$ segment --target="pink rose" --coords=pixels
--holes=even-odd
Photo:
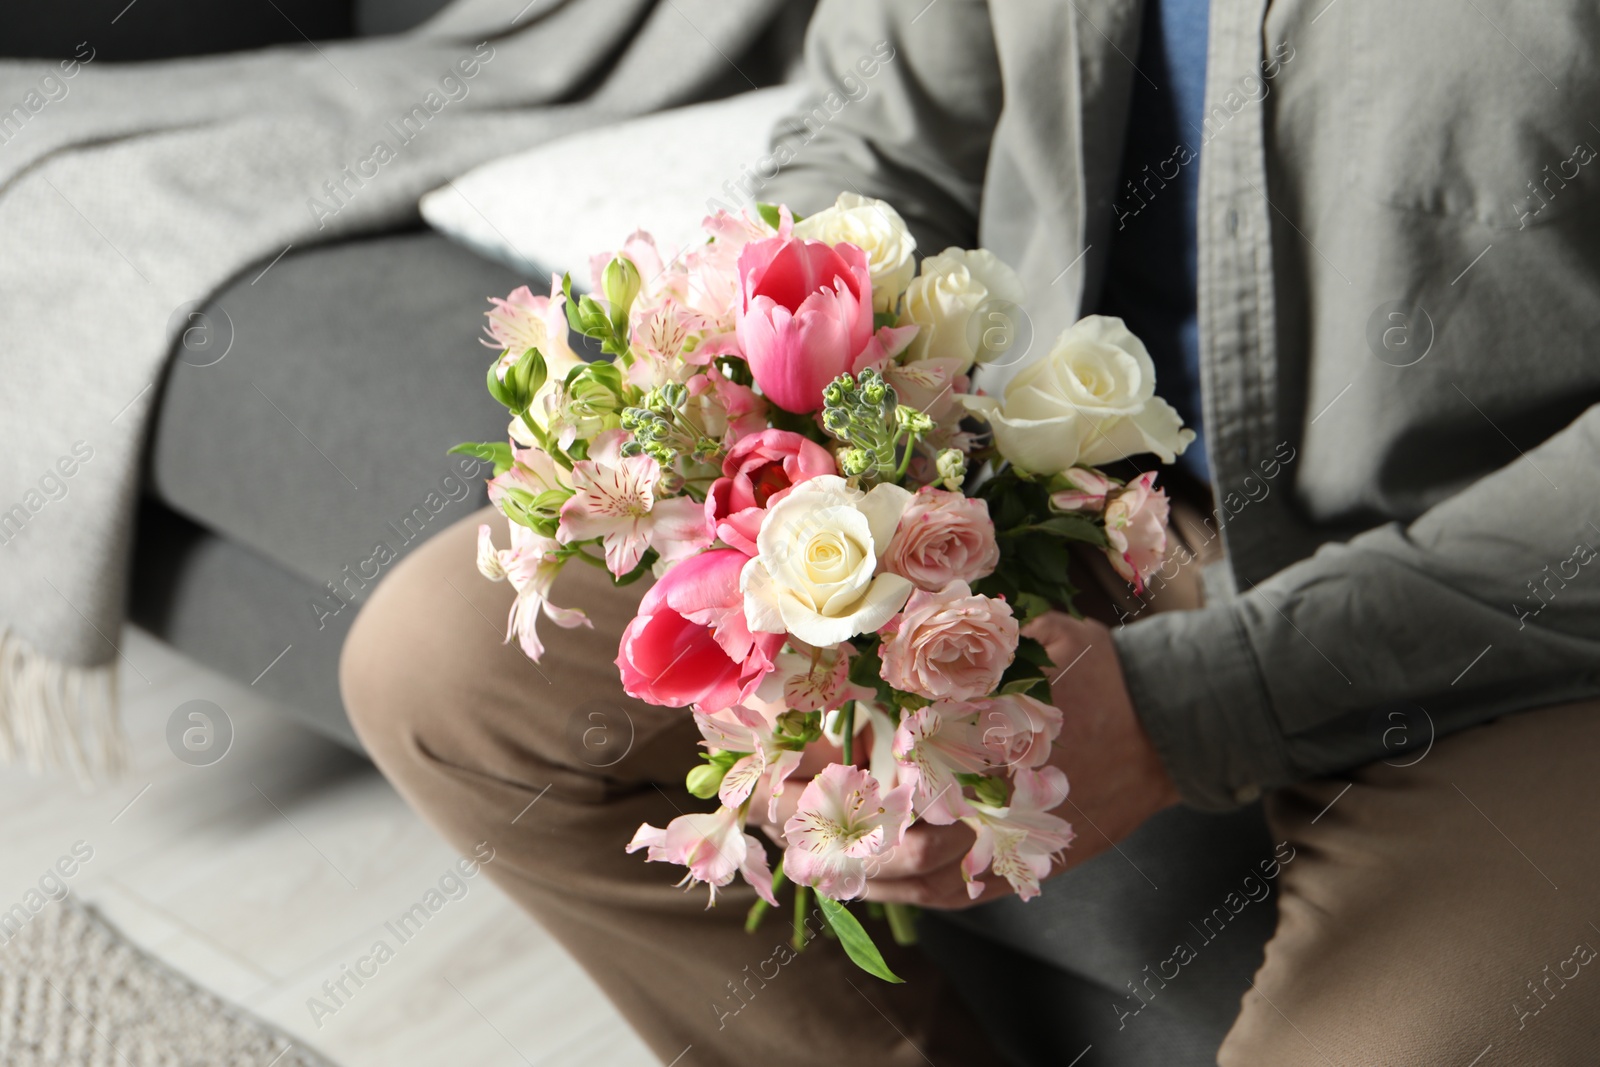
[[[772,667],[772,659],[784,642],[782,634],[752,634],[746,625],[738,577],[748,558],[734,549],[721,549],[701,553],[672,567],[644,596],[637,615],[623,633],[616,662],[627,694],[650,703],[670,707],[692,706],[707,714],[730,707],[751,695]]]
[[[999,550],[987,505],[981,500],[929,486],[919,490],[901,517],[885,555],[884,566],[889,572],[901,575],[928,592],[940,590],[953,581],[971,583],[992,573],[999,560]]]
[[[998,686],[1002,675],[1014,658],[1020,630],[1009,606],[1003,600],[972,594],[966,582],[955,580],[938,592],[918,590],[911,595],[900,616],[889,624],[897,630],[881,644],[882,678],[894,688],[933,700],[967,701],[987,696]]]
[[[1142,594],[1147,579],[1161,566],[1167,547],[1167,527],[1170,505],[1164,491],[1153,487],[1157,472],[1150,471],[1131,481],[1111,498],[1104,512],[1105,532],[1110,545],[1106,553],[1116,571]]]
[[[855,370],[857,361],[873,338],[873,304],[867,256],[860,248],[844,242],[834,247],[820,241],[775,237],[746,244],[738,259],[742,301],[736,317],[736,340],[757,384],[769,401],[792,413],[810,413],[822,408],[822,389],[839,374]]]
[[[1088,511],[1101,511],[1106,501],[1107,495],[1114,487],[1114,483],[1100,472],[1089,468],[1074,466],[1061,472],[1061,478],[1072,487],[1051,493],[1050,502],[1055,509],[1065,512]]]
[[[725,543],[752,557],[757,553],[756,538],[767,507],[787,496],[792,487],[817,476],[838,474],[832,456],[820,445],[799,434],[776,429],[767,429],[738,440],[723,461],[723,477],[712,483],[705,505],[707,524]]]

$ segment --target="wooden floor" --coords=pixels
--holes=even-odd
[[[0,767],[0,911],[17,902],[51,865],[81,841],[94,853],[69,884],[137,943],[199,983],[276,1024],[345,1067],[507,1067],[582,1063],[589,1067],[643,1067],[656,1062],[564,950],[479,874],[358,988],[347,978],[339,1006],[321,988],[370,951],[378,938],[398,944],[383,926],[435,888],[456,858],[364,760],[290,722],[251,691],[192,665],[144,634],[128,630],[121,649],[139,672],[123,669],[124,716],[131,743],[131,769],[121,782],[85,793],[63,776],[35,777],[18,768]],[[176,707],[192,699],[209,699],[226,710],[236,733],[229,754],[209,767],[193,767],[177,760],[166,745],[166,722]]]

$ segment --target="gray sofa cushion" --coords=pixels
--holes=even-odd
[[[360,598],[366,586],[413,545],[483,503],[482,476],[463,476],[465,458],[445,454],[455,442],[503,438],[506,418],[484,390],[483,376],[493,354],[478,342],[488,295],[503,295],[524,280],[427,231],[291,252],[265,272],[243,276],[207,304],[171,366],[151,444],[148,492],[201,525],[255,551],[310,584]]]
[[[461,440],[499,438],[506,420],[482,387],[491,352],[477,342],[487,295],[506,293],[524,280],[430,232],[422,231],[294,252],[245,274],[197,312],[165,382],[154,430],[134,557],[130,610],[133,620],[197,660],[255,687],[318,730],[357,747],[340,702],[337,681],[338,650],[360,604],[377,579],[417,543],[485,503],[482,475],[468,476],[446,449]]]
[[[357,611],[353,603],[341,611],[314,614],[308,606],[326,599],[316,587],[246,547],[207,530],[149,498],[141,506],[137,529],[129,611],[131,620],[191,658],[273,700],[297,720],[355,750],[361,748],[342,707],[337,674],[340,648]]]

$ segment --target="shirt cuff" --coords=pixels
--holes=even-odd
[[[1163,613],[1114,629],[1113,638],[1136,713],[1186,803],[1203,810],[1227,811],[1255,801],[1264,789],[1291,781],[1294,777],[1280,727],[1270,705],[1265,680],[1234,605],[1224,604],[1198,610]]]

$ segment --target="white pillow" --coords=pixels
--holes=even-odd
[[[709,103],[672,110],[568,136],[480,166],[421,198],[421,214],[432,227],[479,253],[527,273],[571,272],[576,286],[588,288],[590,256],[620,247],[632,232],[643,227],[654,235],[664,259],[671,260],[684,246],[705,240],[700,221],[719,206],[738,212],[761,200],[759,169],[770,169],[770,136],[775,123],[800,100],[803,86],[784,85]]]

